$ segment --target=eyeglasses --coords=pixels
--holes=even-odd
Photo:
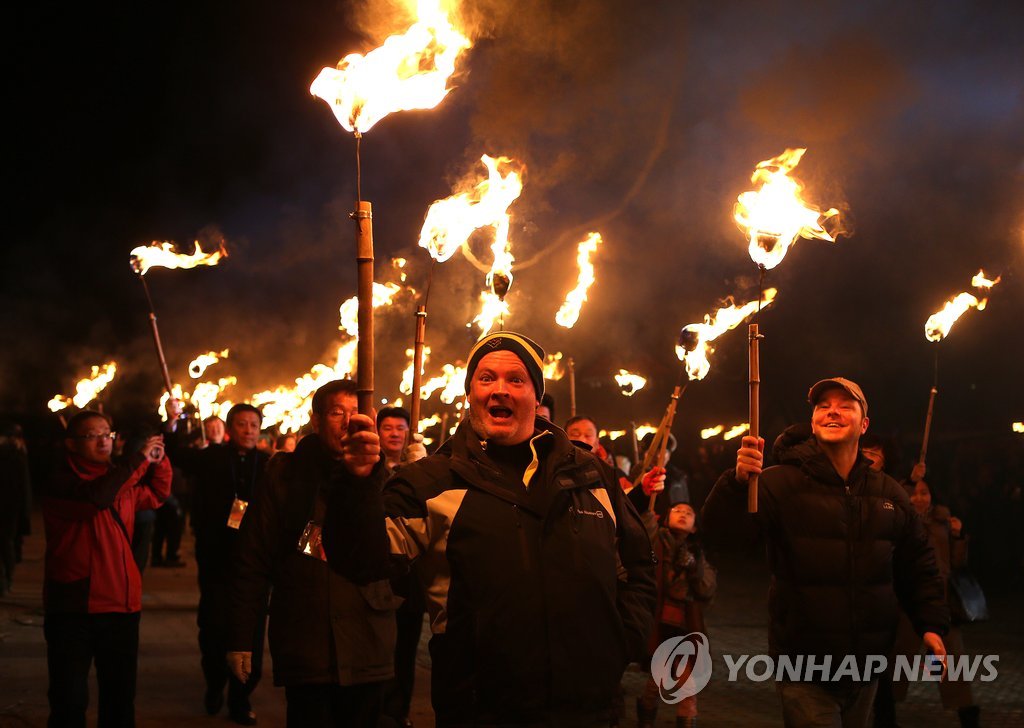
[[[82,440],[95,440],[99,441],[108,440],[113,440],[117,437],[115,432],[108,432],[110,433],[88,434],[75,436],[71,439]]]

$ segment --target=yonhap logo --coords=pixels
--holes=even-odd
[[[698,693],[709,683],[712,670],[712,663],[708,638],[702,632],[693,632],[686,635],[668,639],[659,645],[652,658],[651,667],[651,675],[658,687],[661,698],[665,703],[674,704]]]

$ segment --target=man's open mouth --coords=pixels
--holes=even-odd
[[[493,406],[488,408],[488,413],[492,418],[499,419],[510,418],[512,415],[512,411],[510,408],[499,406]]]

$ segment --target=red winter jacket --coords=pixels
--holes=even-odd
[[[69,454],[57,467],[42,503],[47,545],[45,563],[44,604],[46,613],[128,613],[141,611],[141,576],[132,554],[130,540],[133,533],[136,511],[159,507],[171,492],[171,467],[167,458],[151,466],[141,453],[136,453],[123,465],[93,465]],[[114,516],[115,509],[121,523]]]

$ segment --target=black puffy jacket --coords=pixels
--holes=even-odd
[[[845,483],[815,440],[790,427],[775,444],[774,457],[780,464],[763,471],[758,484],[759,511],[752,517],[765,537],[771,578],[769,597],[771,655],[831,655],[834,667],[846,656],[888,655],[894,643],[900,605],[909,617],[920,635],[927,631],[945,635],[949,620],[943,586],[926,529],[902,487],[889,476],[871,470],[865,457],[859,456]],[[705,535],[727,529],[739,517],[745,518],[746,486],[736,481],[734,469],[722,474],[707,500],[702,513]]]
[[[324,528],[324,543],[331,565],[357,582],[377,578],[414,559],[424,581],[432,629],[432,697],[438,725],[523,724],[590,725],[607,719],[612,693],[629,661],[643,658],[652,621],[655,591],[651,545],[638,517],[609,468],[590,453],[572,445],[563,431],[538,417],[531,445],[536,458],[524,477],[529,486],[510,480],[492,461],[467,421],[437,454],[402,468],[386,485],[382,499],[373,485],[335,489]]]

